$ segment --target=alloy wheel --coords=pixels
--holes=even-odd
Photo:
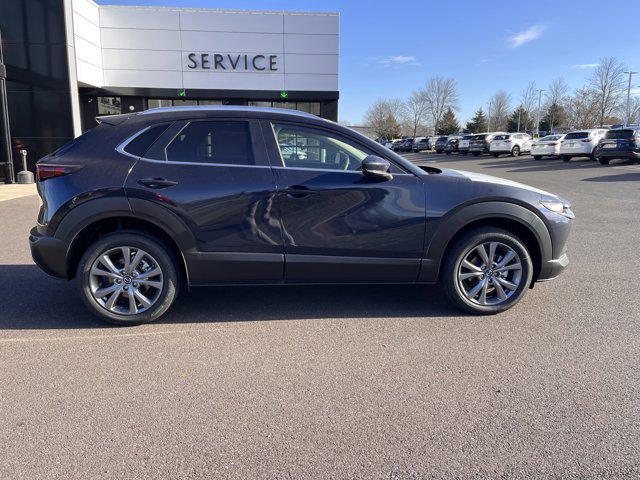
[[[140,248],[128,246],[123,246],[110,249],[104,252],[96,258],[91,267],[89,274],[89,286],[93,299],[102,307],[111,312],[123,315],[135,315],[146,311],[158,301],[163,288],[163,272],[155,258]]]
[[[512,247],[500,242],[485,242],[473,247],[464,254],[458,268],[457,275],[458,286],[466,299],[472,303],[484,306],[497,305],[509,300],[520,286],[522,279],[523,267],[520,257]]]

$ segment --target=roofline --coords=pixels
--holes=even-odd
[[[148,109],[140,112],[136,115],[148,115],[156,113],[182,112],[189,111],[199,112],[200,111],[210,111],[214,112],[219,111],[223,112],[226,111],[246,112],[248,111],[266,113],[273,113],[306,118],[310,118],[316,120],[327,120],[313,114],[289,109],[266,107],[240,106],[221,105],[205,105],[201,106],[182,106],[160,107]]]
[[[230,9],[212,8],[190,7],[158,6],[136,5],[123,5],[105,4],[94,2],[99,8],[120,9],[153,10],[186,11],[193,12],[203,12],[247,14],[267,14],[290,15],[310,15],[333,16],[340,16],[340,12],[323,12],[301,11],[277,10],[252,10]]]

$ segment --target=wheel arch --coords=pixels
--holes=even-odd
[[[506,230],[514,234],[524,242],[532,257],[534,268],[532,283],[536,281],[540,273],[543,260],[552,257],[552,244],[549,232],[543,221],[532,211],[520,205],[506,202],[482,202],[465,207],[439,222],[441,226],[435,230],[425,251],[419,281],[429,283],[438,281],[441,271],[441,265],[451,246],[455,240],[469,231],[477,228],[490,226]]]

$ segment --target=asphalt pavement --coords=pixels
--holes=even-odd
[[[527,183],[571,199],[577,216],[569,245],[571,265],[559,279],[537,285],[516,308],[494,317],[470,317],[449,307],[438,287],[405,286],[209,288],[186,293],[159,323],[133,328],[110,327],[91,317],[82,306],[74,283],[49,278],[32,264],[26,240],[39,206],[36,195],[0,202],[0,479],[74,478],[310,478],[414,479],[433,478],[640,478],[640,165],[601,166],[585,159],[567,163],[554,159],[470,157],[418,153],[406,156],[416,163],[481,172]]]

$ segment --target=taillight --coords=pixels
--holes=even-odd
[[[583,143],[588,143],[592,141],[591,139],[585,139],[581,140]]]
[[[82,167],[78,166],[58,165],[48,164],[36,164],[36,175],[37,181],[41,181],[66,175],[76,172]]]
[[[546,145],[551,146],[556,146],[557,144],[557,142],[552,142],[554,143],[549,143]]]

